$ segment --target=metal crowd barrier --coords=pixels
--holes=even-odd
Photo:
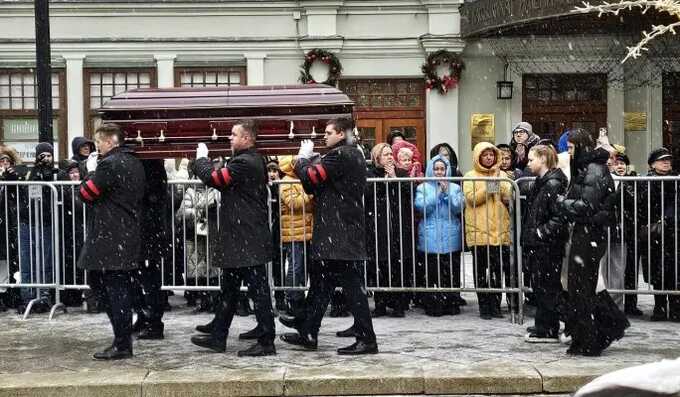
[[[638,295],[680,295],[678,256],[678,188],[679,176],[614,176],[616,190],[610,194],[605,203],[614,215],[606,225],[607,231],[607,248],[600,262],[600,278],[598,289],[606,288],[620,308],[624,308],[625,300],[632,299],[634,307]],[[516,181],[523,193],[521,198],[523,203],[528,185],[536,178],[521,178]],[[524,287],[527,292],[531,292],[531,285],[527,282]]]
[[[50,306],[50,320],[57,310],[63,307],[59,297],[60,273],[54,271],[58,266],[61,249],[58,243],[59,223],[56,217],[60,203],[57,189],[52,183],[42,182],[0,181],[0,248],[0,289],[20,289],[19,298],[26,307],[23,316],[25,320],[35,305],[46,304]]]
[[[512,321],[523,321],[523,291],[521,265],[521,248],[518,244],[520,231],[519,222],[519,190],[514,182],[501,178],[472,178],[451,177],[447,178],[368,178],[364,199],[368,260],[364,261],[365,288],[383,299],[407,299],[410,293],[433,293],[446,302],[456,299],[455,295],[465,291],[493,295],[500,306],[500,294],[506,293]],[[283,231],[293,229],[298,236],[290,241],[283,238],[272,264],[273,289],[286,291],[289,296],[308,287],[308,275],[315,262],[311,253],[311,239],[300,231],[300,219],[313,216],[307,206],[301,205],[301,187],[298,180],[280,180],[272,184],[273,199],[270,211],[283,236],[291,233]],[[473,209],[472,214],[479,214],[476,207],[486,208],[479,216],[483,219],[479,234],[484,235],[483,231],[501,228],[492,221],[502,217],[502,211],[507,213],[507,229],[499,232],[507,239],[506,244],[492,246],[490,241],[466,248],[465,228],[471,228],[477,219],[466,219],[465,211],[466,201],[461,187],[467,183],[471,185],[471,195],[477,196],[477,185],[481,182],[490,188],[484,189],[483,196],[467,205]],[[429,184],[436,191],[440,182],[450,182],[449,188],[457,192],[456,201],[430,197],[432,190],[424,187]],[[510,195],[505,203],[491,210],[496,212],[495,219],[483,203],[499,197],[498,189],[501,183],[506,184]],[[434,201],[423,205],[424,198]],[[456,235],[447,235],[451,230]],[[421,234],[429,232],[426,238]]]
[[[502,182],[509,184],[512,195],[503,207],[495,207],[497,220],[507,209],[509,220],[507,252],[494,253],[490,243],[466,247],[465,231],[476,219],[466,219],[465,211],[456,211],[453,201],[435,201],[434,206],[423,206],[418,203],[419,188],[422,196],[424,184],[448,181],[456,186],[471,185],[471,195],[477,194],[477,181],[487,185],[483,202],[497,195],[499,178],[390,178],[386,179],[369,179],[365,193],[368,259],[363,263],[366,289],[389,299],[410,294],[437,294],[445,300],[460,292],[506,294],[513,318],[522,319],[524,294],[531,291],[531,285],[522,264],[521,217],[524,204],[521,191],[532,178]],[[51,291],[53,303],[50,318],[61,308],[60,292],[64,290],[83,290],[88,288],[86,272],[75,266],[86,232],[87,207],[79,199],[78,182],[0,182],[0,240],[0,288],[39,289],[37,297],[31,297],[24,315],[26,319],[43,292]],[[680,290],[678,280],[678,177],[616,177],[617,189],[608,200],[616,216],[609,220],[606,252],[599,266],[604,285],[616,300],[638,294],[679,296]],[[169,182],[167,215],[170,219],[167,235],[168,254],[161,261],[163,290],[219,291],[219,268],[210,261],[210,235],[219,229],[220,196],[218,191],[207,187],[197,180]],[[314,264],[309,236],[281,241],[280,235],[271,237],[278,243],[269,267],[272,290],[285,291],[288,295],[308,289],[308,275]],[[273,182],[270,191],[270,214],[272,226],[280,231],[297,216],[313,218],[313,206],[295,206],[278,192],[300,183],[291,179]],[[459,245],[464,248],[447,252],[434,252],[429,243],[423,246],[420,234],[426,225],[433,231],[429,240],[433,245]],[[482,216],[482,231],[496,227],[487,209]],[[454,236],[447,235],[453,222],[462,225]],[[478,204],[471,203],[467,206],[475,213]],[[15,280],[15,273],[24,269],[24,275]]]

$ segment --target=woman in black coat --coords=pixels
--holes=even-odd
[[[567,178],[557,166],[557,155],[552,147],[541,145],[531,148],[528,157],[528,167],[537,178],[528,193],[527,202],[527,210],[523,219],[521,239],[531,276],[531,281],[537,307],[534,326],[527,337],[527,342],[558,341],[560,324],[557,308],[560,295],[562,290],[560,277],[565,245],[568,238],[568,226],[561,216],[557,198],[565,193],[568,185]]]
[[[366,186],[365,200],[364,205],[366,217],[366,247],[368,256],[367,271],[372,282],[377,282],[378,287],[401,287],[401,267],[404,263],[404,285],[410,278],[410,267],[406,264],[411,252],[406,245],[402,251],[402,244],[407,245],[411,241],[410,234],[410,219],[404,219],[404,209],[411,209],[411,203],[408,183],[389,182],[388,178],[407,177],[409,172],[395,167],[391,146],[383,143],[375,146],[371,152],[372,163],[367,169],[367,178],[385,178],[385,182],[369,182]],[[379,317],[387,314],[387,306],[393,307],[393,317],[404,317],[404,311],[408,309],[408,295],[401,293],[375,292],[374,297],[376,306],[372,317]],[[409,227],[409,232],[400,231],[400,222],[405,227]],[[400,217],[400,204],[402,213]]]
[[[597,356],[614,341],[621,338],[628,323],[606,292],[597,296],[596,291],[600,261],[607,248],[606,222],[600,221],[614,215],[607,211],[605,202],[608,196],[615,193],[614,183],[606,164],[610,155],[608,151],[601,148],[596,149],[594,140],[590,133],[582,129],[575,129],[570,132],[568,140],[569,150],[572,157],[571,166],[571,184],[566,199],[561,199],[560,204],[563,214],[568,221],[573,223],[570,252],[568,258],[568,310],[566,318],[566,327],[572,338],[572,344],[566,353],[574,355]]]

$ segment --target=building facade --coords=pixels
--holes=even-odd
[[[647,169],[647,154],[653,149],[663,145],[673,150],[676,160],[675,169],[680,165],[680,144],[677,90],[680,66],[676,60],[679,47],[675,36],[663,37],[651,43],[640,59],[622,62],[631,47],[638,43],[644,31],[650,31],[653,25],[673,23],[675,18],[651,9],[643,15],[640,8],[615,15],[604,15],[576,13],[575,8],[584,4],[581,0],[515,0],[509,1],[477,0],[468,2],[462,8],[462,35],[467,44],[463,54],[468,68],[461,85],[461,97],[469,100],[460,101],[459,116],[461,120],[470,119],[473,113],[496,114],[496,142],[509,142],[511,125],[521,120],[530,121],[539,135],[555,140],[568,128],[584,127],[596,135],[601,128],[606,128],[611,142],[623,145],[637,171],[644,173]],[[487,80],[511,80],[514,89],[512,99],[498,100],[491,83],[482,83]],[[470,84],[481,87],[474,96]],[[603,2],[591,1],[594,6]]]
[[[50,5],[55,131],[61,157],[69,155],[69,143],[73,137],[90,134],[98,121],[96,109],[114,94],[136,87],[163,87],[297,84],[306,51],[316,48],[328,50],[338,55],[344,70],[339,84],[356,102],[358,123],[363,139],[368,143],[383,141],[391,130],[401,130],[423,149],[445,140],[457,148],[458,133],[458,90],[446,96],[426,91],[420,68],[428,52],[443,49],[460,53],[464,46],[460,36],[460,0],[340,1],[336,0],[290,1],[122,1],[51,0]],[[35,64],[33,3],[28,1],[0,1],[0,141],[18,146],[28,158],[37,138],[37,120],[33,69]]]
[[[437,0],[378,0],[220,1],[54,0],[50,2],[55,131],[60,157],[70,156],[70,142],[75,136],[90,135],[98,122],[96,109],[112,95],[137,87],[165,87],[297,84],[305,53],[316,47],[336,53],[344,69],[338,86],[355,100],[358,127],[366,144],[383,141],[392,130],[401,130],[424,151],[441,142],[449,142],[459,153],[462,170],[471,168],[470,153],[474,140],[485,139],[498,143],[509,142],[512,125],[524,119],[533,123],[538,134],[554,138],[567,128],[581,126],[595,131],[607,127],[613,142],[625,144],[637,169],[644,169],[649,149],[665,144],[678,151],[678,139],[674,140],[675,113],[680,115],[677,90],[680,80],[672,70],[654,70],[655,64],[636,71],[637,64],[620,64],[626,45],[634,44],[648,21],[630,15],[626,21],[599,20],[596,16],[573,16],[571,10],[582,2],[575,0]],[[37,137],[33,1],[0,0],[0,142],[18,147],[30,159]],[[429,53],[442,49],[461,55],[466,65],[459,85],[444,95],[426,88],[421,67]],[[497,81],[513,81],[512,99],[499,99]],[[641,83],[632,84],[630,76],[649,74]]]

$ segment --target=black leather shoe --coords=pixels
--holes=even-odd
[[[219,341],[213,338],[212,335],[200,335],[191,337],[191,342],[195,345],[213,350],[213,351],[222,353],[226,351],[226,337],[224,341]]]
[[[121,349],[115,346],[111,346],[111,347],[99,352],[94,353],[93,358],[97,360],[116,360],[132,358],[133,354],[131,348]]]
[[[212,332],[213,326],[213,322],[211,321],[210,323],[203,325],[199,325],[195,327],[196,331],[202,333],[206,334],[210,334]]]
[[[318,346],[318,341],[310,336],[304,336],[298,333],[286,333],[282,335],[281,334],[280,339],[284,342],[293,345],[300,346],[308,350],[316,350]]]
[[[161,323],[157,325],[147,325],[146,327],[139,331],[137,338],[143,340],[159,340],[164,339],[164,325],[165,324]]]
[[[336,332],[336,336],[339,337],[343,338],[348,337],[355,337],[357,336],[356,333],[354,326],[351,326],[351,327],[345,330]]]
[[[260,326],[256,326],[255,328],[249,331],[239,334],[239,339],[245,340],[249,340],[258,339],[262,334],[262,330],[258,327]]]
[[[377,342],[371,342],[369,343],[361,341],[358,341],[353,344],[347,347],[337,349],[337,353],[340,355],[354,355],[375,354],[379,353],[378,352]]]
[[[303,320],[296,317],[291,317],[283,315],[279,315],[279,322],[286,327],[298,330],[300,329],[303,323]]]
[[[274,344],[263,345],[258,342],[247,349],[236,352],[239,357],[256,357],[265,356],[276,355],[276,352]]]

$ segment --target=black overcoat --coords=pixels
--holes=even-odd
[[[204,158],[197,159],[194,165],[194,174],[208,186],[220,190],[221,200],[218,214],[218,223],[209,222],[209,236],[211,255],[211,266],[223,268],[239,268],[265,264],[272,260],[272,236],[269,225],[268,206],[268,176],[264,158],[253,147],[235,153],[223,168],[214,171],[211,160]]]
[[[81,185],[79,191],[81,199],[90,205],[87,217],[87,231],[84,245],[78,260],[78,267],[90,270],[127,271],[138,268],[138,260],[141,244],[140,224],[141,220],[141,205],[146,183],[144,170],[140,161],[133,154],[131,149],[124,147],[115,147],[100,160],[95,172],[88,173]]]
[[[363,153],[355,146],[341,143],[333,147],[317,164],[306,158],[299,158],[295,166],[295,172],[307,193],[314,195],[316,202],[312,242],[312,259],[354,261],[366,259],[365,217],[363,199],[366,183],[366,165]]]

